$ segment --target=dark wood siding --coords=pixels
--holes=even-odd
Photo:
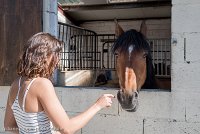
[[[18,61],[20,53],[23,48],[24,43],[28,40],[29,37],[38,32],[42,31],[42,0],[0,0],[0,54],[0,86],[3,86],[10,85],[17,75],[16,72],[17,61]]]

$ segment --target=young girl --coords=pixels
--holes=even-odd
[[[29,39],[24,48],[22,56],[18,64],[18,70],[17,70],[19,77],[12,83],[10,91],[8,97],[5,116],[4,122],[4,126],[6,131],[10,131],[15,133],[26,134],[50,134],[54,133],[71,134],[82,128],[97,112],[103,108],[111,106],[112,102],[113,94],[105,94],[100,97],[91,107],[81,114],[70,119],[69,118],[66,113],[59,101],[57,97],[52,83],[49,79],[51,76],[59,61],[59,54],[61,50],[62,43],[53,36],[47,33],[39,33],[34,35]],[[57,132],[53,132],[56,128]]]

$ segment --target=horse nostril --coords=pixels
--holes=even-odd
[[[134,92],[135,96],[135,98],[138,98],[138,92]]]
[[[132,102],[132,99],[134,98],[130,97],[129,100],[129,102]]]
[[[117,98],[120,102],[124,100],[123,95],[123,93],[121,89],[119,92],[118,90],[117,97]]]

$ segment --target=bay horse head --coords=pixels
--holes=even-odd
[[[150,47],[145,37],[146,33],[146,26],[144,21],[143,21],[140,28],[140,32],[139,32],[134,29],[129,30],[125,32],[123,30],[117,22],[116,23],[116,33],[117,39],[112,47],[113,52],[116,56],[116,69],[119,80],[119,83],[120,89],[117,94],[117,97],[119,102],[123,109],[130,112],[134,112],[137,110],[138,106],[138,102],[139,92],[141,88],[156,88],[155,82],[154,71],[152,62],[151,53]]]

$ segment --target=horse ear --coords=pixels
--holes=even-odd
[[[147,32],[147,27],[145,21],[146,20],[143,20],[140,27],[140,31],[146,38]]]
[[[123,35],[124,31],[120,25],[118,23],[116,19],[115,20],[115,34],[118,38],[122,33]]]

